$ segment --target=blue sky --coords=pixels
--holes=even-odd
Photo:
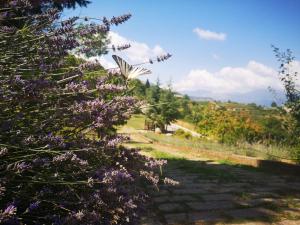
[[[70,10],[64,12],[64,16],[76,15],[98,17],[106,16],[111,17],[130,12],[133,16],[128,22],[112,29],[112,43],[119,44],[126,41],[133,43],[133,49],[125,51],[119,54],[131,63],[136,63],[140,60],[165,52],[170,52],[174,56],[164,63],[146,66],[154,72],[146,78],[154,83],[158,76],[162,84],[167,84],[171,79],[175,90],[193,95],[224,100],[229,99],[244,102],[254,101],[260,104],[266,104],[274,100],[274,96],[268,92],[267,87],[271,86],[280,94],[282,90],[278,81],[276,72],[278,65],[270,46],[273,44],[282,49],[291,48],[298,60],[300,55],[300,12],[300,1],[296,0],[188,0],[153,0],[149,1],[133,0],[92,0],[92,4],[85,8],[79,8],[74,11]],[[111,65],[112,61],[109,54],[104,60],[106,64]],[[297,71],[300,67],[300,62],[296,61],[294,66]]]

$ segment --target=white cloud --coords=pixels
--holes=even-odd
[[[126,60],[129,59],[128,62],[132,64],[147,62],[150,58],[156,58],[156,56],[158,56],[166,54],[165,50],[159,45],[155,45],[153,48],[149,47],[146,43],[139,42],[128,39],[115,32],[110,31],[108,37],[111,41],[111,45],[119,46],[120,45],[129,44],[132,46],[131,47],[125,50],[116,52],[116,54],[121,56],[125,58]],[[117,67],[116,66],[116,65],[112,59],[111,54],[107,54],[109,55],[98,57],[92,57],[88,59],[91,60],[98,60],[104,68],[108,69]]]
[[[227,37],[227,34],[223,33],[214,32],[209,30],[207,30],[200,28],[196,28],[192,31],[197,34],[200,39],[209,40],[221,41],[225,41]]]
[[[272,68],[266,66],[262,64],[252,60],[250,61],[249,62],[247,66],[247,70],[248,69],[253,72],[257,74],[262,74],[272,76],[276,73],[277,75],[277,72]]]
[[[102,66],[106,69],[114,68],[115,66],[116,65],[112,62],[106,59],[106,58],[102,56],[99,58],[97,58]]]
[[[300,72],[300,61],[297,61],[295,60],[291,62],[289,67],[289,71],[290,73],[294,73],[297,72],[299,76]]]
[[[126,56],[130,61],[130,63],[139,63],[148,61],[151,58],[161,55],[166,54],[165,50],[160,46],[156,44],[153,48],[149,47],[146,43],[139,42],[132,40],[126,38],[115,32],[110,32],[108,36],[111,40],[111,44],[116,45],[121,45],[128,44],[128,42],[131,46],[130,48],[122,51],[120,53]]]
[[[194,69],[189,72],[187,76],[180,81],[174,84],[175,90],[185,92],[196,92],[203,93],[208,96],[221,99],[227,98],[231,96],[250,93],[254,91],[263,90],[267,90],[269,86],[276,90],[282,90],[282,85],[278,77],[277,71],[267,66],[262,64],[255,61],[251,61],[244,67],[222,67],[219,71],[213,72],[208,71],[204,69]]]

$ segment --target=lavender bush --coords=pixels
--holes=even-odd
[[[139,104],[138,100],[128,94],[127,81],[123,76],[107,73],[97,61],[91,62],[78,59],[72,55],[98,55],[105,46],[99,46],[99,40],[91,37],[105,37],[111,26],[121,24],[130,18],[130,14],[110,19],[104,18],[100,24],[89,18],[71,18],[65,21],[59,21],[60,12],[50,4],[56,1],[44,0],[37,1],[15,0],[7,0],[0,3],[0,156],[0,224],[133,224],[137,222],[141,207],[147,196],[139,184],[147,181],[156,186],[160,180],[159,175],[152,171],[166,163],[139,155],[138,150],[128,150],[119,144],[127,138],[116,134],[115,126],[124,124]],[[32,13],[37,4],[41,10],[36,13]],[[113,50],[122,50],[122,47],[113,46]],[[172,180],[164,179],[169,184]]]

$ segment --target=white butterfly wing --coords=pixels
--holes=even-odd
[[[115,61],[120,69],[122,75],[123,75],[128,78],[128,76],[131,70],[132,70],[132,66],[130,65],[124,60],[120,57],[116,55],[114,55],[112,56]]]
[[[151,74],[151,71],[147,69],[138,67],[133,67],[135,68],[132,68],[128,76],[128,79],[133,79],[141,75],[150,74]]]
[[[130,65],[124,60],[120,57],[116,55],[114,55],[112,56],[115,61],[119,67],[122,75],[123,75],[128,79],[133,79],[141,75],[148,74],[152,73],[151,72],[150,70],[143,68],[137,67],[133,67]]]

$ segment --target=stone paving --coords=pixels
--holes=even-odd
[[[181,160],[175,162],[171,162],[165,170],[164,175],[180,182],[180,185],[174,186],[161,185],[159,192],[155,191],[151,191],[153,198],[152,202],[149,206],[149,215],[142,220],[142,225],[154,225],[175,224],[179,225],[192,224],[227,224],[264,225],[268,224],[289,225],[300,225],[300,177],[293,177],[278,175],[274,175],[254,170],[246,169],[229,165],[219,164],[212,161],[195,161],[187,168],[181,166]]]

